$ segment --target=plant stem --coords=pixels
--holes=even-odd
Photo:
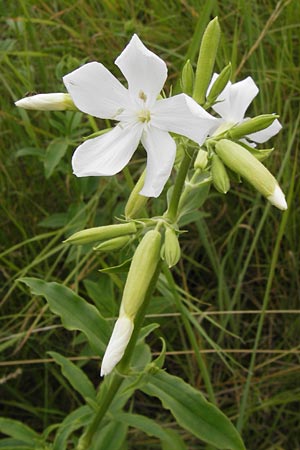
[[[130,363],[145,316],[148,305],[150,301],[158,279],[161,269],[161,263],[159,263],[153,276],[143,303],[135,319],[134,330],[123,357],[117,367],[118,370],[113,373],[111,384],[109,388],[103,397],[101,397],[101,403],[97,412],[93,420],[79,441],[77,448],[77,450],[89,450],[93,437],[98,429],[101,422],[124,380],[129,371]]]

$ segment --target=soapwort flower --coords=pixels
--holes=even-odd
[[[77,177],[92,176],[113,175],[121,171],[129,161],[141,141],[147,153],[147,166],[145,182],[140,194],[155,197],[159,196],[171,172],[174,162],[176,150],[176,144],[169,132],[175,133],[185,136],[201,145],[217,121],[190,97],[185,94],[181,94],[165,99],[158,98],[167,77],[167,67],[164,61],[146,48],[135,34],[115,62],[128,82],[128,88],[124,87],[101,63],[93,62],[86,64],[65,76],[63,81],[77,108],[82,111],[98,118],[114,120],[118,122],[113,129],[100,136],[87,140],[76,149],[72,159],[73,171]]]
[[[220,116],[213,131],[213,134],[218,134],[228,129],[234,125],[236,125],[246,121],[245,114],[249,106],[260,90],[250,76],[245,79],[236,83],[232,83],[229,81],[224,89],[217,98],[215,104],[211,107]],[[276,118],[271,125],[260,131],[249,134],[245,137],[248,141],[258,143],[263,143],[278,133],[282,127],[279,121]],[[214,74],[208,89],[208,95],[212,86],[218,77],[218,74]]]

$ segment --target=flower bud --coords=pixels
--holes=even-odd
[[[213,155],[212,160],[211,172],[212,176],[212,181],[215,188],[221,193],[226,194],[230,188],[230,181],[225,167],[222,161],[217,155]]]
[[[129,317],[134,318],[144,300],[147,291],[160,259],[161,239],[161,235],[159,231],[155,230],[151,230],[146,233],[136,249],[130,267],[124,289],[120,310]]]
[[[208,162],[207,151],[206,151],[202,149],[199,150],[194,163],[194,168],[204,170],[206,167]]]
[[[166,262],[169,268],[170,268],[177,264],[179,260],[181,255],[181,251],[177,235],[174,229],[170,228],[167,228],[165,232],[165,239],[164,244],[162,250],[162,257]]]
[[[181,85],[182,91],[188,95],[192,96],[193,91],[194,79],[194,72],[190,60],[187,60],[183,68],[181,76]]]
[[[205,102],[206,94],[208,86],[210,82],[212,74],[221,33],[220,27],[218,22],[218,18],[216,17],[209,23],[203,35],[201,43],[197,65],[194,88],[193,98],[202,106]]]
[[[111,251],[118,250],[122,248],[131,240],[131,236],[118,236],[120,237],[113,238],[102,242],[98,245],[92,248],[95,251],[107,252]]]
[[[207,96],[206,105],[207,107],[215,103],[216,100],[221,93],[224,89],[229,81],[231,76],[231,63],[229,63],[221,72],[218,76],[215,81],[212,85]]]
[[[275,206],[280,209],[283,210],[287,209],[287,205],[285,197],[276,180],[264,165],[258,160],[246,149],[240,145],[231,141],[223,139],[216,143],[215,150],[224,163],[224,164],[247,180],[250,183]]]
[[[113,369],[123,356],[127,346],[132,334],[134,328],[134,324],[132,319],[125,315],[119,317],[116,322],[110,339],[103,358],[101,368],[100,376],[108,375]]]
[[[66,243],[76,244],[79,245],[93,242],[98,241],[110,239],[117,237],[136,233],[137,230],[134,222],[128,222],[130,223],[119,224],[97,227],[92,228],[80,231],[75,233],[64,241]]]
[[[139,213],[142,211],[146,204],[148,200],[148,197],[139,194],[144,185],[146,171],[143,171],[143,172],[140,177],[132,191],[128,199],[127,203],[125,207],[125,215],[126,219],[134,218],[138,217]]]
[[[71,94],[59,93],[50,93],[46,94],[39,94],[23,98],[15,102],[15,106],[30,110],[48,111],[52,111],[56,110],[60,111],[67,110],[77,110],[77,109],[70,95]]]
[[[239,139],[250,134],[257,132],[266,128],[270,126],[278,116],[274,114],[264,114],[244,121],[236,126],[235,126],[228,131],[228,135],[233,139]]]

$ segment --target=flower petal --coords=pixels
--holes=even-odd
[[[95,62],[86,64],[63,77],[63,81],[74,102],[78,109],[86,113],[99,118],[106,118],[113,119],[121,110],[125,108],[129,101],[129,95],[126,89],[101,63]]]
[[[187,137],[200,144],[201,145],[211,130],[218,126],[217,120],[207,112],[190,97],[184,94],[180,94],[173,97],[157,101],[151,111],[151,125],[160,129],[173,132]]]
[[[165,184],[171,173],[176,154],[176,146],[175,142],[168,133],[153,127],[149,127],[149,129],[143,132],[142,142],[147,152],[147,165],[145,182],[143,188],[140,192],[140,194],[148,197],[158,197],[162,191]]]
[[[258,132],[247,135],[247,138],[251,140],[252,141],[259,143],[263,143],[275,135],[280,131],[282,127],[279,121],[276,119],[270,126]]]
[[[243,120],[246,111],[254,98],[258,94],[259,90],[255,83],[251,77],[247,77],[247,78],[239,82],[232,84],[229,82],[217,99],[218,103],[213,106],[213,109],[226,121],[235,123]]]
[[[130,92],[136,98],[140,97],[142,100],[146,100],[146,105],[149,106],[155,101],[163,86],[167,77],[167,67],[164,61],[152,52],[146,48],[137,35],[135,34],[118,58],[116,59],[115,63],[121,70],[128,82],[128,87]]]
[[[119,123],[114,129],[98,137],[88,140],[79,146],[74,152],[72,160],[73,171],[75,175],[79,177],[88,176],[94,176],[113,175],[122,170],[124,166],[128,163],[137,147],[142,133],[142,124],[138,124],[131,126],[124,127]]]

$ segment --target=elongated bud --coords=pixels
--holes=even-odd
[[[123,356],[126,348],[131,337],[134,328],[134,324],[132,319],[124,315],[124,316],[118,318],[116,322],[110,339],[103,358],[101,368],[101,376],[108,375],[113,369]]]
[[[151,230],[146,233],[136,249],[130,267],[124,289],[121,305],[121,311],[125,313],[128,317],[134,318],[144,300],[147,291],[160,259],[161,239],[161,235],[159,231],[155,230]]]
[[[233,139],[239,139],[252,133],[254,133],[264,129],[270,126],[278,116],[274,114],[264,114],[245,121],[232,128],[228,131],[228,135]]]
[[[206,151],[202,149],[199,150],[194,163],[194,168],[204,170],[206,167],[208,162],[207,151]]]
[[[164,244],[162,250],[162,257],[166,262],[169,268],[170,268],[177,264],[179,260],[181,255],[181,251],[179,243],[177,234],[174,229],[168,228],[167,228],[165,232],[165,239]]]
[[[230,181],[225,167],[222,161],[217,155],[213,155],[212,159],[212,163],[211,170],[213,184],[216,189],[221,193],[226,194],[230,188]]]
[[[131,240],[131,236],[118,236],[120,237],[113,238],[102,242],[98,245],[93,248],[94,251],[98,251],[105,252],[111,251],[118,250],[122,248]]]
[[[205,102],[207,89],[209,85],[211,79],[220,37],[221,32],[217,16],[209,24],[204,32],[200,48],[196,72],[193,98],[202,106]]]
[[[48,111],[52,111],[59,110],[57,111],[68,110],[77,110],[77,109],[70,95],[63,93],[50,93],[46,94],[39,94],[23,98],[15,102],[15,106],[30,110]]]
[[[207,97],[206,104],[207,107],[215,103],[215,102],[217,98],[221,93],[224,89],[229,81],[231,76],[231,63],[229,63],[221,72],[216,79],[208,93]]]
[[[135,186],[132,191],[128,199],[127,203],[125,207],[125,215],[126,219],[134,218],[138,217],[139,213],[142,211],[146,204],[148,200],[148,197],[139,194],[144,185],[146,171],[144,170]]]
[[[280,209],[283,210],[287,209],[287,205],[285,197],[276,180],[264,165],[253,156],[250,152],[240,145],[228,140],[224,139],[217,142],[215,149],[219,157],[223,160],[224,164],[247,180],[250,183],[275,206]]]
[[[181,81],[180,79],[182,91],[188,95],[192,96],[193,92],[194,82],[194,71],[192,66],[190,60],[187,60],[183,68],[181,76]]]
[[[79,245],[88,243],[110,239],[117,237],[136,233],[137,229],[135,223],[131,222],[128,223],[96,227],[80,231],[75,233],[63,242],[67,243]]]

